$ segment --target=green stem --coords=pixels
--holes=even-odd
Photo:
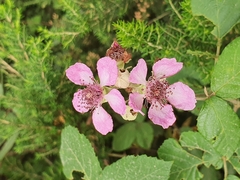
[[[227,178],[228,172],[227,166],[226,157],[222,157],[223,161],[224,169],[224,180],[228,179]]]
[[[172,2],[172,0],[169,0],[169,3],[171,7],[181,21],[182,21],[182,18],[180,14],[175,7]]]
[[[220,54],[220,50],[222,43],[222,42],[221,38],[218,38],[217,41],[217,48],[215,58],[215,65],[217,62]]]

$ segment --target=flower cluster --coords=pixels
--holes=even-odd
[[[99,83],[94,77],[92,72],[89,67],[82,63],[76,63],[68,68],[66,71],[66,75],[70,81],[86,88],[80,89],[75,93],[72,102],[74,109],[82,114],[92,110],[92,116],[93,124],[97,131],[104,135],[105,135],[113,130],[113,121],[110,115],[102,106],[102,104],[108,102],[113,111],[121,115],[125,119],[130,120],[134,120],[138,112],[144,115],[142,111],[144,102],[150,105],[148,113],[149,119],[155,124],[162,126],[163,128],[167,128],[172,125],[176,120],[172,106],[179,109],[186,110],[192,110],[195,108],[196,100],[194,92],[190,87],[180,82],[175,83],[170,85],[166,78],[175,74],[181,70],[183,66],[182,62],[177,62],[175,58],[170,59],[164,58],[155,63],[152,68],[152,74],[146,81],[147,73],[147,66],[144,59],[140,59],[135,67],[130,72],[123,66],[131,59],[131,55],[115,41],[107,51],[106,56],[98,60],[97,64],[97,68],[99,79]],[[118,89],[128,89],[129,95],[128,105]]]

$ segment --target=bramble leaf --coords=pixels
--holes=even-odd
[[[240,122],[238,117],[236,114],[228,104],[227,102],[217,97],[212,97],[206,101],[201,111],[197,120],[198,131],[206,138],[221,155],[227,157],[227,159],[231,157],[235,150],[237,149],[239,140],[240,140],[239,131],[240,133]]]
[[[199,132],[194,132],[190,131],[188,132],[184,132],[181,134],[180,141],[182,147],[186,147],[190,149],[197,149],[203,151],[203,155],[202,158],[206,167],[208,167],[211,165],[215,166],[217,170],[218,169],[221,168],[223,164],[220,154],[213,148],[212,144],[203,137]]]
[[[144,155],[140,156],[128,156],[121,159],[114,163],[110,166],[108,166],[104,169],[101,178],[100,176],[100,180],[109,180],[107,179],[116,180],[144,180],[148,179],[151,180],[168,179],[172,163],[173,162],[166,162],[162,160],[158,160],[157,158],[149,157],[145,156],[147,155]]]
[[[130,122],[125,124],[119,128],[114,136],[113,141],[113,145],[112,143],[113,150],[118,151],[122,151],[129,148],[131,146],[135,139],[136,135],[136,131],[135,122]]]
[[[240,46],[240,38],[237,38],[229,44],[223,51],[221,55],[220,55],[217,63],[214,68],[212,75],[211,87],[212,91],[216,93],[216,95],[217,95],[223,98],[239,98],[240,96],[240,91],[239,93],[240,85],[240,50],[239,52]]]
[[[170,180],[182,179],[186,180],[190,179],[199,180],[204,176],[199,172],[198,167],[199,165],[203,164],[203,161],[195,156],[182,149],[182,147],[178,144],[176,140],[172,139],[168,139],[164,141],[164,142],[158,150],[158,157],[166,161],[172,161],[174,162],[171,169]]]
[[[70,126],[66,126],[62,132],[61,137],[60,157],[62,162],[63,167],[63,171],[65,175],[68,179],[72,179],[73,178],[72,173],[74,171],[78,171],[84,173],[84,179],[87,180],[91,180],[98,179],[98,177],[101,172],[102,171],[97,158],[90,143],[86,138],[84,135],[80,134],[76,128]]]
[[[202,15],[204,16],[211,21],[212,21],[215,26],[216,26],[212,32],[212,34],[216,37],[221,38],[225,36],[231,29],[234,25],[238,23],[240,19],[240,1],[232,0],[228,1],[224,0],[191,0],[192,11],[194,15]]]
[[[143,148],[148,149],[149,149],[153,140],[154,136],[154,132],[152,127],[149,123],[143,122],[141,123],[136,123],[137,132],[136,133],[136,140],[137,144]]]

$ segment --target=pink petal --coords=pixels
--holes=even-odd
[[[147,66],[145,60],[143,59],[139,59],[138,63],[137,64],[132,70],[130,73],[130,75],[129,79],[131,83],[140,84],[141,84],[145,85],[146,83],[147,70]]]
[[[172,125],[176,120],[176,118],[173,112],[172,106],[168,104],[164,105],[166,106],[161,106],[158,102],[158,104],[152,104],[150,108],[149,107],[148,115],[149,119],[151,119],[153,123],[161,126],[165,129]]]
[[[126,108],[125,100],[124,99],[120,92],[116,89],[112,89],[108,94],[104,96],[105,98],[108,102],[112,109],[117,113],[121,115],[125,114]]]
[[[100,59],[99,59],[97,63],[97,67],[98,73],[100,80],[100,84],[103,88],[103,86],[108,86],[113,85],[115,84],[117,80],[118,74],[117,62],[109,57],[104,57]]]
[[[93,112],[92,116],[93,124],[96,130],[102,134],[105,135],[109,132],[111,132],[113,129],[113,121],[111,116],[100,106],[96,108]]]
[[[130,93],[129,98],[129,105],[133,110],[133,111],[141,113],[143,115],[145,114],[141,111],[142,109],[143,104],[144,96],[145,95],[141,94],[134,92],[135,93]]]
[[[84,96],[83,95],[83,90],[78,90],[78,91],[74,93],[74,96],[72,102],[73,106],[75,109],[77,111],[81,113],[83,113],[87,112],[92,108],[94,107],[89,106],[86,101]]]
[[[175,74],[181,70],[183,66],[183,63],[179,62],[177,62],[175,58],[167,59],[169,58],[163,58],[163,59],[158,61],[154,64],[152,68],[153,70],[153,75],[156,77],[160,79],[161,78],[165,78],[171,76]]]
[[[82,63],[75,63],[75,64],[69,67],[66,71],[66,76],[67,76],[69,80],[78,85],[86,85],[93,84],[94,80],[93,74],[90,68],[84,64]]]
[[[195,94],[193,90],[188,86],[180,82],[178,82],[169,86],[167,92],[168,90],[168,95],[167,100],[174,106],[179,109],[186,110],[192,110],[195,108],[196,100]]]

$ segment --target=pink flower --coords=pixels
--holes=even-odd
[[[85,86],[87,88],[77,90],[74,95],[72,102],[74,107],[77,112],[84,113],[90,111],[88,110],[93,110],[92,117],[94,125],[97,131],[104,135],[113,130],[113,122],[112,118],[102,107],[102,103],[108,101],[109,104],[114,111],[122,116],[126,110],[126,106],[125,101],[123,97],[120,92],[116,89],[111,89],[107,94],[106,92],[107,90],[103,87],[113,85],[116,83],[118,75],[118,70],[116,61],[108,57],[104,57],[99,59],[97,63],[97,69],[100,81],[100,84],[97,83],[93,76],[93,74],[89,67],[82,63],[76,63],[68,68],[66,71],[66,75],[70,81],[78,85]]]
[[[186,110],[191,110],[195,108],[196,99],[194,91],[189,87],[183,83],[179,82],[169,85],[166,78],[171,76],[175,74],[181,70],[183,66],[182,62],[177,62],[175,58],[169,59],[165,58],[158,61],[153,65],[153,69],[152,76],[146,82],[147,68],[146,62],[142,59],[139,60],[137,66],[133,68],[130,74],[130,82],[135,84],[139,84],[140,86],[133,90],[133,91],[129,96],[129,106],[136,112],[138,112],[144,115],[145,114],[141,111],[143,104],[144,99],[151,104],[148,112],[148,116],[151,121],[155,124],[162,126],[163,128],[167,128],[173,124],[177,120],[173,112],[173,109],[171,105],[179,109]]]

